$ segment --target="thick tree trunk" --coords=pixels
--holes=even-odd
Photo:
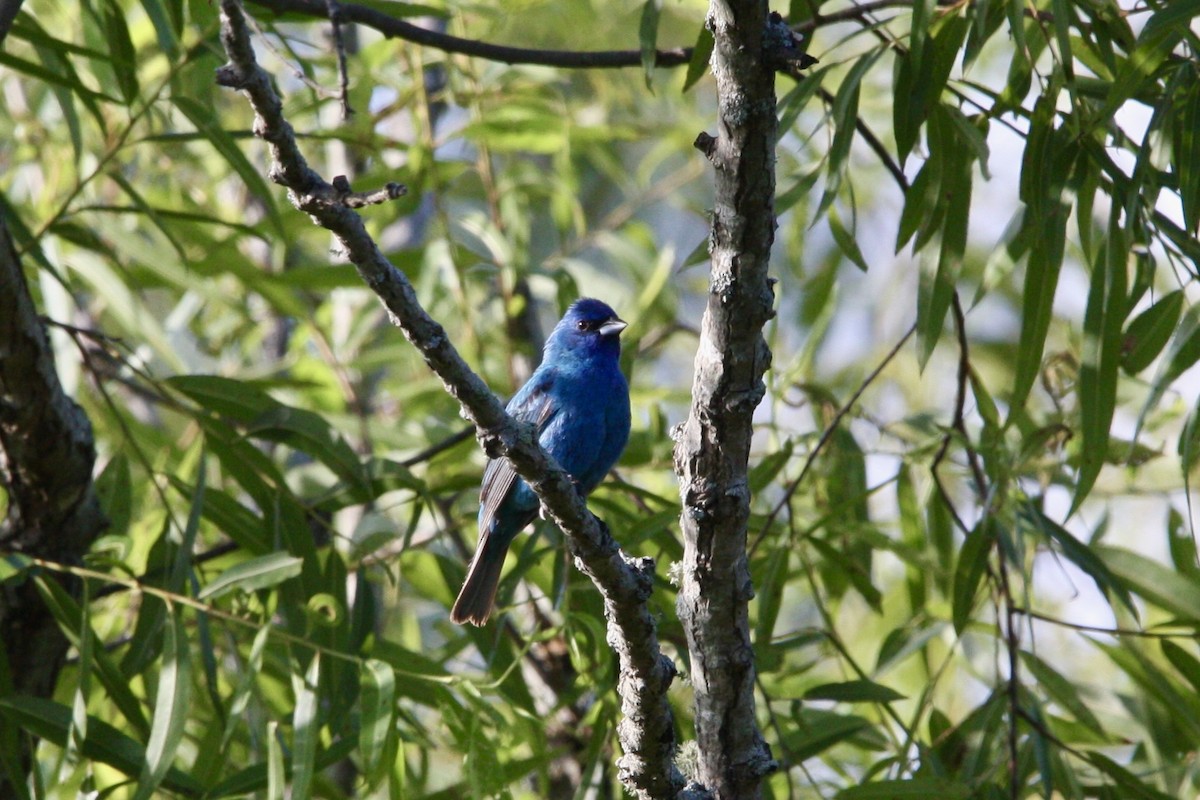
[[[761,331],[772,314],[773,291],[767,268],[774,231],[774,150],[777,126],[773,71],[763,45],[768,29],[768,6],[763,0],[712,0],[707,23],[716,40],[711,67],[717,84],[720,116],[717,139],[702,133],[696,144],[716,167],[716,198],[710,245],[712,261],[710,290],[695,366],[691,414],[676,443],[675,458],[683,502],[684,572],[677,608],[688,637],[691,679],[695,694],[700,783],[721,800],[759,797],[763,777],[776,767],[756,722],[754,699],[754,664],[746,607],[753,593],[745,554],[750,497],[748,475],[752,414],[764,395],[762,377],[772,358]]]
[[[0,551],[13,551],[61,562],[77,562],[106,524],[93,490],[92,475],[95,455],[91,424],[82,409],[66,396],[56,374],[53,356],[5,222],[0,217],[0,479],[8,496],[7,518],[0,524]],[[68,643],[31,581],[0,587],[0,693],[49,697],[52,693]],[[19,796],[10,775],[0,771],[0,797]],[[27,773],[31,762],[27,741],[22,740],[21,769]]]

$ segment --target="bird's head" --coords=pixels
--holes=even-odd
[[[583,298],[572,304],[547,340],[546,354],[570,352],[583,355],[598,354],[610,354],[615,358],[620,352],[619,334],[628,326],[607,304],[595,299]]]

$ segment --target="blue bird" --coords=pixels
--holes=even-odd
[[[546,341],[542,363],[507,405],[507,412],[518,420],[535,425],[540,445],[564,468],[584,497],[592,491],[617,461],[626,444],[631,425],[628,383],[619,368],[620,334],[627,326],[606,303],[586,298],[574,302]],[[506,458],[489,460],[482,479],[478,524],[480,538],[463,586],[450,614],[455,623],[485,624],[491,612],[506,554],[515,536],[536,517],[540,504],[534,492],[520,479]]]

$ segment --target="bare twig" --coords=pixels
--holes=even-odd
[[[618,685],[624,717],[617,729],[624,753],[618,765],[622,782],[636,795],[647,798],[668,796],[683,787],[683,779],[674,765],[673,719],[666,692],[676,671],[672,661],[660,652],[655,621],[645,603],[652,590],[654,567],[652,559],[633,559],[622,552],[602,522],[592,515],[569,477],[538,444],[531,427],[517,423],[506,414],[498,399],[460,357],[443,328],[424,311],[406,277],[383,255],[360,219],[334,188],[310,168],[300,152],[268,75],[256,62],[244,13],[237,0],[221,1],[221,40],[230,62],[217,71],[218,84],[244,92],[255,111],[254,133],[269,144],[272,165],[269,177],[287,189],[292,203],[335,237],[367,285],[379,296],[393,321],[420,353],[476,427],[480,443],[491,457],[508,457],[518,474],[535,490],[547,513],[565,534],[577,567],[589,576],[603,595],[610,642],[618,654],[620,673]],[[346,6],[347,19],[355,19]]]

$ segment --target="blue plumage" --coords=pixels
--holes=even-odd
[[[609,306],[595,299],[581,299],[573,304],[548,338],[541,365],[507,405],[507,411],[516,419],[536,425],[540,443],[572,477],[581,493],[590,494],[617,461],[627,441],[630,428],[629,387],[617,364],[620,351],[619,335],[626,326]],[[479,517],[480,540],[450,618],[457,623],[485,624],[490,614],[507,550],[518,532],[535,518],[540,504],[532,490],[516,475],[507,459],[489,460],[482,480]]]

